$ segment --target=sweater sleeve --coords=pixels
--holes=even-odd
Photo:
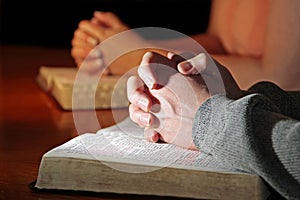
[[[300,92],[298,91],[289,91],[287,92],[283,90],[279,87],[273,83],[264,81],[265,82],[260,82],[254,85],[250,88],[248,90],[246,93],[247,94],[257,93],[262,94],[266,97],[278,108],[280,113],[295,119],[300,120]]]
[[[245,96],[237,100],[232,100],[223,95],[216,95],[207,100],[198,110],[195,117],[193,128],[193,139],[195,144],[199,150],[210,155],[231,169],[243,171],[256,174],[263,178],[266,182],[283,196],[289,199],[300,199],[300,122],[281,113],[281,109],[263,94],[253,93]],[[287,104],[284,112],[289,112]],[[295,109],[292,105],[290,109]],[[296,114],[292,110],[290,113]]]

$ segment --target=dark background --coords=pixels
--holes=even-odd
[[[95,10],[106,11],[111,11],[115,13],[127,24],[133,28],[150,26],[167,28],[175,30],[185,34],[190,34],[202,32],[206,30],[210,8],[210,0],[114,0],[53,0],[49,1],[37,0],[1,0],[1,14],[0,21],[1,35],[0,40],[1,44],[25,44],[51,46],[70,47],[74,31],[77,27],[80,20],[91,18]]]

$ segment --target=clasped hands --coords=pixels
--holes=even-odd
[[[195,115],[198,108],[209,98],[213,95],[222,92],[222,90],[208,88],[207,83],[202,77],[207,76],[205,80],[214,80],[215,73],[210,70],[214,66],[208,66],[207,57],[206,53],[201,53],[189,59],[185,59],[181,56],[169,52],[167,57],[151,52],[147,52],[143,57],[137,71],[138,75],[129,78],[127,84],[127,94],[130,102],[129,111],[130,118],[136,123],[144,128],[144,135],[148,141],[155,142],[162,141],[180,146],[185,148],[197,150],[192,138],[192,128]],[[221,79],[227,81],[226,86],[224,91],[232,97],[237,98],[243,94],[227,69],[216,62],[216,68],[220,75]],[[217,79],[215,82],[221,81]]]
[[[128,31],[129,27],[124,24],[116,15],[110,12],[102,12],[96,11],[93,16],[90,20],[82,20],[79,24],[77,29],[75,30],[73,39],[72,40],[72,45],[71,54],[78,68],[80,68],[84,71],[90,74],[94,74],[98,72],[104,72],[108,67],[112,61],[116,62],[114,56],[119,57],[116,55],[116,51],[125,51],[120,53],[124,54],[128,48],[138,47],[139,42],[143,41],[141,37],[133,31]],[[117,66],[112,73],[120,73],[127,72],[123,62],[122,69],[118,69]],[[119,33],[123,33],[126,32],[126,34],[122,34],[122,36],[117,36]],[[111,37],[116,35],[117,37]],[[134,40],[134,43],[130,42]],[[117,62],[115,65],[118,66]]]

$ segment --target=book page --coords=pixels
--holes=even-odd
[[[210,156],[198,151],[188,150],[171,144],[147,142],[143,136],[143,129],[135,124],[128,117],[125,120],[116,125],[100,130],[96,134],[90,133],[86,133],[77,137],[58,147],[48,152],[45,156],[58,157],[70,157],[97,160],[105,163],[108,165],[113,165],[110,163],[128,163],[138,165],[144,165],[162,168],[163,167],[170,167],[199,170],[209,170],[216,171],[216,169],[212,169],[213,164],[211,164],[212,159]],[[225,171],[221,169],[217,169],[220,171]]]

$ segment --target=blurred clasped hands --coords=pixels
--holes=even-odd
[[[85,69],[83,70],[91,74],[98,71],[106,69],[112,60],[111,58],[119,52],[115,51],[124,52],[128,48],[132,48],[132,45],[138,45],[141,38],[138,34],[136,34],[132,31],[127,34],[123,34],[122,42],[117,39],[104,43],[109,38],[127,30],[130,28],[124,24],[114,13],[110,12],[105,12],[95,11],[93,17],[89,20],[82,20],[79,24],[77,29],[75,30],[73,38],[71,42],[72,44],[71,54],[77,66]],[[125,36],[128,39],[124,39]],[[97,45],[101,43],[101,46]]]

